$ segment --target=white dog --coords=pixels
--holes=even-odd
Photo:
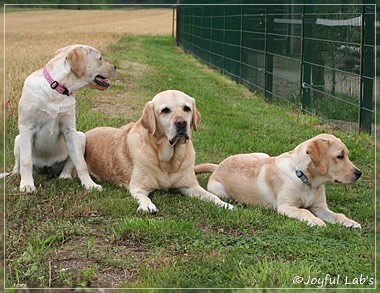
[[[113,76],[116,70],[115,66],[103,60],[99,51],[89,46],[83,45],[71,45],[57,51],[55,57],[48,62],[45,67],[29,75],[25,81],[18,109],[18,122],[19,134],[16,138],[14,152],[16,162],[12,173],[21,175],[20,191],[29,193],[35,191],[33,172],[42,173],[63,178],[70,178],[72,166],[74,165],[83,186],[87,189],[94,189],[102,190],[101,186],[94,183],[90,176],[84,159],[85,137],[83,133],[76,131],[75,108],[76,100],[72,92],[86,86],[100,90],[108,89],[109,84],[106,78]]]

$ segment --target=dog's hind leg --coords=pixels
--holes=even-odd
[[[59,176],[59,178],[64,179],[70,179],[72,178],[72,174],[75,167],[74,164],[70,158],[69,156],[64,167],[61,172]]]
[[[82,132],[78,132],[72,128],[64,128],[63,131],[67,149],[69,154],[69,158],[66,164],[63,169],[64,172],[60,175],[61,178],[66,175],[67,176],[71,166],[70,160],[74,165],[76,170],[79,178],[83,186],[88,190],[94,189],[102,191],[102,186],[95,183],[91,178],[84,158],[85,146],[85,134]]]
[[[59,176],[59,178],[64,179],[68,179],[72,178],[73,170],[74,172],[75,165],[71,158],[70,159],[70,155],[67,159],[67,161],[61,172]],[[86,142],[85,138],[85,134],[82,132],[77,132],[79,138],[79,142],[82,153],[84,156],[85,150],[85,144]],[[91,188],[95,188],[99,190],[103,190],[101,186],[94,183],[95,185]]]
[[[71,156],[68,156],[67,161],[62,170],[59,176],[59,178],[64,179],[71,179],[72,177],[75,166],[73,162],[70,157]],[[84,133],[80,132],[78,132],[79,138],[80,136],[80,141],[81,149],[84,155],[85,149],[85,137]]]
[[[192,187],[188,187],[180,188],[180,190],[183,194],[187,195],[202,198],[200,199],[205,200],[213,202],[218,205],[228,209],[234,209],[233,205],[232,205],[221,200],[219,197],[212,193],[205,190],[198,184]]]
[[[211,193],[215,194],[216,195],[220,198],[230,199],[231,198],[227,192],[225,190],[223,185],[219,182],[215,180],[211,180],[213,179],[211,177],[210,179],[207,186],[207,190]]]

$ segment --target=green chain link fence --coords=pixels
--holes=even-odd
[[[177,43],[207,64],[263,95],[269,100],[276,98],[298,105],[305,111],[346,130],[363,130],[370,133],[373,131],[374,118],[375,46],[375,19],[376,7],[372,2],[368,4],[324,5],[292,4],[299,1],[280,0],[275,4],[240,4],[246,1],[212,1],[207,4],[196,4],[192,1],[181,0],[177,9]]]

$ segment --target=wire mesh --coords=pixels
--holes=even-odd
[[[374,116],[374,72],[375,5],[364,5],[360,4],[350,5],[291,5],[285,0],[278,4],[253,5],[235,4],[223,5],[219,3],[211,5],[187,4],[192,1],[181,1],[178,9],[179,19],[179,44],[204,62],[228,75],[237,82],[245,84],[251,89],[263,95],[268,99],[280,99],[296,105],[308,112],[343,129],[372,131]]]

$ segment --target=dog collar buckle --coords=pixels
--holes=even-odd
[[[298,170],[296,170],[296,172],[295,172],[297,177],[305,184],[309,184],[308,178],[307,177],[302,171]]]
[[[54,82],[50,84],[50,86],[52,89],[56,89],[58,87],[59,83],[56,81],[52,81]]]

